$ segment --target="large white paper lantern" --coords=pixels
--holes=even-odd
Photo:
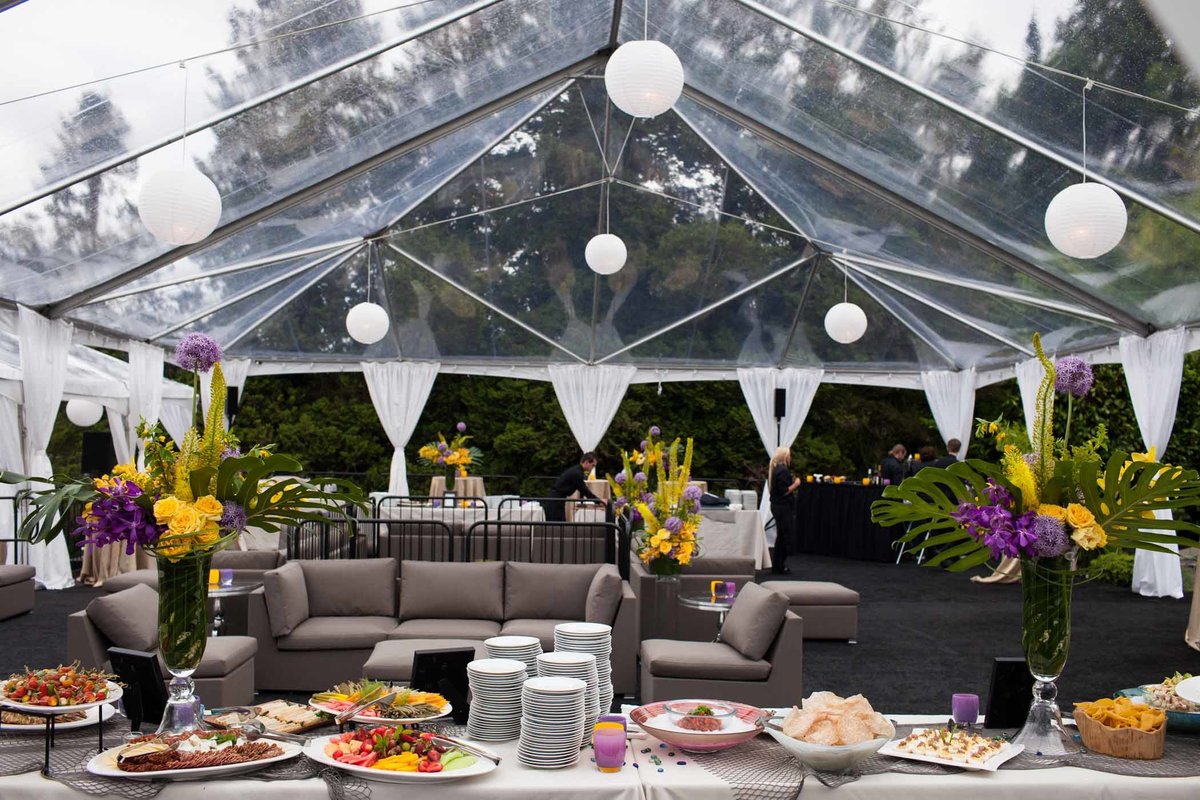
[[[680,97],[684,82],[683,67],[678,57],[670,47],[658,40],[629,41],[617,48],[606,64],[604,77],[605,85],[610,98],[618,108],[634,117],[646,118],[656,116],[670,109]]]
[[[162,170],[153,174],[143,183],[138,199],[138,213],[144,225],[160,241],[177,245],[199,242],[208,236],[219,223],[222,209],[221,197],[214,183],[202,173],[192,168]]]
[[[610,275],[615,273],[623,267],[627,259],[627,249],[622,239],[615,235],[608,233],[603,233],[591,238],[585,248],[585,260],[590,268],[595,272],[602,275]]]
[[[1053,246],[1066,255],[1081,259],[1096,258],[1112,250],[1122,239],[1126,230],[1128,218],[1127,210],[1120,196],[1108,186],[1092,182],[1073,184],[1059,192],[1048,205],[1045,216],[1045,229]]]
[[[864,311],[858,305],[848,302],[842,302],[831,307],[826,314],[824,323],[827,334],[834,340],[843,344],[853,343],[863,336],[868,326],[868,321]]]
[[[355,305],[348,313],[346,319],[347,330],[352,338],[358,342],[369,345],[378,342],[385,336],[389,329],[390,323],[387,313],[379,304],[367,302]]]
[[[66,414],[68,418],[74,425],[85,428],[93,426],[99,422],[103,414],[104,409],[100,404],[84,399],[70,399],[66,405]]]

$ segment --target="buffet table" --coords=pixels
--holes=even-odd
[[[889,562],[895,560],[896,554],[891,543],[903,533],[903,529],[885,529],[871,522],[871,504],[882,496],[883,486],[863,486],[859,484],[803,483],[796,492],[797,552],[866,561]]]

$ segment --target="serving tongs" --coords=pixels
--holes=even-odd
[[[480,757],[494,761],[498,766],[502,759],[500,755],[479,745],[442,734],[435,733],[432,738],[432,741],[437,744],[449,745],[454,748],[474,756]]]
[[[380,694],[386,690],[381,686],[367,693],[358,704],[335,716],[335,723],[340,726],[350,719],[371,707],[386,702],[390,703],[400,694],[397,690],[386,694]]]

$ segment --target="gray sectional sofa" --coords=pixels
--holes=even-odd
[[[0,565],[0,620],[11,618],[32,611],[34,606],[35,584],[35,571],[33,567],[25,565]]]
[[[614,625],[613,682],[616,693],[633,693],[636,685],[636,656],[639,643],[637,598],[612,564],[563,565],[516,562],[452,562],[398,561],[387,558],[321,561],[293,561],[264,574],[264,588],[250,595],[248,631],[258,642],[256,688],[303,691],[325,689],[341,681],[359,677],[377,642],[396,639],[481,640],[503,634],[538,636],[546,650],[553,648],[553,626],[564,621],[593,621]]]

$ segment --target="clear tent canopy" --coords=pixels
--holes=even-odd
[[[580,363],[710,375],[742,366],[819,367],[846,378],[882,383],[929,370],[1007,370],[1030,355],[1034,330],[1058,353],[1102,352],[1123,336],[1200,323],[1200,122],[1200,89],[1137,1],[757,0],[227,0],[166,4],[138,0],[120,22],[85,0],[27,0],[0,13],[0,69],[7,78],[0,109],[0,301],[69,321],[100,345],[136,339],[168,347],[190,331],[206,331],[260,371],[357,369],[363,361],[430,360],[469,372]],[[1129,229],[1119,247],[1092,261],[1069,258],[1052,248],[1042,227],[1046,206],[1058,191],[1081,180],[1083,84],[1074,74],[1099,82],[1087,95],[1087,176],[1115,188],[1129,209]],[[198,244],[174,246],[157,241],[140,223],[135,202],[140,181],[156,170],[189,162],[216,182],[224,206],[219,228]],[[670,44],[684,64],[686,86],[673,111],[634,121],[609,103],[602,78],[605,61],[617,45],[646,36]],[[368,347],[351,340],[344,323],[348,309],[368,298],[384,306],[392,323],[386,338]],[[629,245],[628,264],[614,276],[596,276],[582,256],[589,237],[608,229]],[[823,330],[826,310],[845,298],[862,306],[870,322],[864,338],[838,345]]]

